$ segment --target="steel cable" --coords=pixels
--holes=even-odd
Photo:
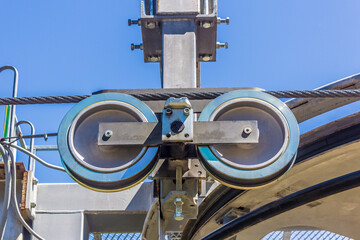
[[[360,98],[360,89],[356,89],[352,90],[303,90],[281,91],[263,91],[266,93],[278,98]],[[30,97],[2,98],[0,98],[0,105],[16,105],[39,104],[69,103],[76,103],[92,95],[75,95],[73,96],[52,96]],[[196,100],[213,99],[227,92],[225,91],[217,91],[215,92],[190,92],[156,93],[136,93],[128,94],[143,101],[153,101],[166,100],[170,97],[177,97],[175,98],[186,97],[192,100]]]

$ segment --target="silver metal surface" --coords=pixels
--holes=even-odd
[[[163,88],[194,88],[197,86],[196,81],[196,40],[195,23],[192,21],[184,21],[180,22],[163,22],[162,29],[162,46],[163,44],[162,53],[162,82]]]
[[[200,122],[193,122],[193,128],[194,136],[191,144],[199,145],[218,144],[249,144],[244,148],[249,148],[251,144],[255,144],[259,143],[259,138],[260,134],[257,121],[241,121],[222,121]],[[132,145],[153,146],[162,144],[162,134],[161,123],[135,122],[99,122],[98,139],[98,146]],[[104,132],[109,129],[114,133],[110,138],[103,138]],[[49,148],[39,146],[35,149],[42,150],[55,149],[55,147]],[[251,128],[251,133],[247,134],[243,134],[244,131],[249,131]],[[123,131],[125,129],[128,131]]]
[[[34,171],[28,171],[27,177],[26,190],[25,206],[24,207],[27,215],[29,219],[34,220],[36,215],[37,197],[37,191],[38,181],[35,177]]]
[[[98,123],[111,121],[124,122],[139,121],[146,122],[147,120],[139,110],[132,106],[118,101],[104,101],[92,105],[85,109],[77,115],[69,129],[68,140],[71,153],[79,163],[90,169],[102,172],[114,172],[123,170],[135,164],[145,153],[147,149],[140,146],[108,148],[104,147],[97,147],[98,133]],[[98,137],[103,138],[105,131],[102,131],[102,135]]]
[[[196,14],[200,13],[200,0],[157,0],[156,13],[159,15],[181,15],[192,14]]]
[[[145,146],[157,145],[161,143],[161,130],[160,128],[161,124],[152,122],[99,122],[98,139],[98,146],[103,146],[126,145],[141,145]],[[113,134],[109,137],[104,137],[104,133],[108,130],[111,130]]]
[[[289,134],[288,129],[289,127],[286,120],[280,111],[272,105],[262,100],[247,98],[241,98],[229,101],[223,104],[213,112],[209,120],[212,121],[221,121],[255,119],[258,124],[254,130],[257,130],[259,126],[262,132],[258,133],[259,138],[257,145],[215,145],[211,146],[211,151],[216,155],[218,159],[235,168],[249,170],[262,168],[271,164],[277,160],[283,153],[289,142]],[[253,126],[250,125],[238,130],[242,132],[252,130]],[[246,133],[242,135],[244,136],[251,135]]]
[[[188,99],[186,98],[169,98],[166,102],[164,108],[162,116],[162,142],[192,142],[194,135],[194,129],[193,125],[194,121],[194,115],[192,107]]]

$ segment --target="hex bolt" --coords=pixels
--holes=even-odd
[[[149,56],[148,59],[149,62],[156,62],[160,61],[160,57],[158,56]]]
[[[146,24],[146,28],[149,29],[155,29],[156,27],[156,23],[154,22],[147,22]]]
[[[252,130],[250,127],[245,127],[243,131],[244,133],[248,135],[251,134]]]
[[[212,60],[212,55],[203,55],[205,56],[201,56],[201,60],[205,62],[207,62],[211,60]]]
[[[182,212],[182,205],[184,204],[181,198],[176,198],[174,201],[175,206],[175,210],[174,219],[177,221],[182,221],[184,218],[184,216]]]
[[[136,49],[144,50],[143,49],[143,44],[136,45],[132,43],[131,45],[131,49],[132,51]]]
[[[207,21],[203,22],[202,22],[201,26],[206,29],[210,28],[212,26],[211,22]]]
[[[190,109],[188,108],[184,108],[184,113],[187,117],[190,113]]]
[[[35,177],[32,182],[33,182],[33,185],[37,185],[38,183],[38,181]]]
[[[168,115],[171,115],[172,113],[172,109],[171,108],[167,108],[165,112],[167,116]]]
[[[104,137],[110,138],[113,134],[114,133],[110,130],[106,130],[104,134],[106,136]]]
[[[35,202],[31,202],[30,205],[31,208],[35,208],[37,206]]]
[[[228,42],[222,43],[218,42],[217,41],[216,46],[217,49],[222,48],[226,48],[227,50],[228,46]]]
[[[141,24],[141,20],[139,19],[136,20],[128,19],[128,26],[135,25],[136,25],[140,26]]]
[[[230,22],[230,21],[229,17],[225,18],[227,19],[217,18],[217,24],[226,23],[228,26]]]

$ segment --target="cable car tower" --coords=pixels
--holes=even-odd
[[[200,88],[200,63],[205,62],[215,62],[217,49],[228,48],[228,43],[217,42],[217,29],[220,24],[229,24],[229,18],[218,18],[217,0],[143,0],[141,4],[140,19],[128,21],[128,25],[141,26],[142,44],[131,44],[131,50],[142,50],[145,62],[158,62],[160,66],[162,89],[123,90],[119,89],[102,90],[84,98],[72,100],[78,102],[63,118],[57,134],[57,147],[64,168],[46,163],[30,151],[5,141],[0,146],[0,151],[4,158],[3,168],[7,186],[17,182],[15,174],[11,180],[10,162],[15,163],[12,152],[17,149],[30,155],[32,164],[28,171],[20,167],[21,176],[24,180],[22,187],[14,185],[14,192],[22,190],[21,223],[3,212],[3,219],[8,216],[8,225],[14,229],[10,232],[1,231],[0,240],[18,238],[23,226],[38,239],[88,239],[90,233],[106,231],[142,231],[142,239],[155,240],[171,239],[174,234],[181,234],[183,239],[218,239],[228,229],[227,238],[239,232],[239,226],[249,227],[251,221],[244,221],[240,216],[252,213],[248,207],[233,207],[233,202],[253,191],[279,194],[272,187],[290,175],[293,165],[306,159],[302,144],[298,155],[300,136],[298,123],[317,115],[356,100],[360,93],[352,88],[360,88],[360,80],[357,76],[328,85],[316,92],[293,92],[291,96],[330,96],[351,97],[326,101],[322,99],[298,99],[285,103],[275,96],[285,96],[280,92],[270,92],[257,88]],[[67,172],[78,184],[41,185],[37,183],[34,172],[34,158],[50,167]],[[285,197],[269,207],[264,199],[261,203],[273,212],[281,206],[292,207]],[[24,121],[16,124],[15,111],[13,107],[10,135],[19,134],[19,124],[32,124]],[[347,186],[356,186],[357,174],[330,182],[336,184],[351,181]],[[322,184],[302,193],[310,199],[318,199],[310,192],[326,188],[329,184]],[[9,191],[4,191],[3,206],[8,206]],[[358,129],[360,123],[358,115],[351,127]],[[222,225],[226,226],[206,237],[211,231]],[[339,129],[333,126],[327,129],[335,132]],[[338,185],[337,191],[344,191],[343,185]],[[259,220],[270,216],[256,216]],[[16,208],[16,192],[13,200]],[[336,192],[331,187],[329,194]],[[225,211],[222,206],[231,206]],[[287,186],[286,179],[281,186]],[[316,143],[307,141],[310,146]]]
[[[197,218],[199,202],[205,197],[208,187],[214,184],[209,183],[209,179],[214,179],[225,185],[235,188],[252,188],[271,183],[288,171],[294,162],[299,141],[299,129],[295,118],[291,111],[282,101],[257,89],[246,88],[224,94],[200,107],[186,97],[169,97],[163,104],[162,109],[157,116],[153,109],[136,98],[114,91],[103,91],[82,101],[69,111],[60,125],[58,137],[59,151],[66,170],[80,184],[98,191],[115,191],[127,189],[139,183],[150,174],[154,184],[154,197],[158,198],[147,217],[146,223],[157,227],[146,226],[142,237],[148,239],[165,239],[165,232],[181,232],[189,220]],[[190,91],[200,87],[200,62],[216,61],[216,50],[222,47],[228,48],[228,44],[217,42],[217,24],[229,23],[229,18],[223,19],[217,17],[217,1],[209,0],[202,1],[186,0],[181,1],[169,0],[141,1],[141,19],[128,21],[129,25],[141,25],[143,43],[130,45],[132,50],[139,49],[143,51],[145,62],[160,62],[162,85],[164,89]]]

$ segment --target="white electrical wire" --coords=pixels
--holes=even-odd
[[[16,161],[13,156],[13,154],[9,147],[5,146],[5,148],[8,152],[10,159],[12,163],[12,171],[13,169],[12,176],[12,182],[13,180],[12,188],[13,186],[12,193],[12,202],[14,206],[15,210],[16,213],[19,220],[22,224],[29,232],[31,234],[35,237],[40,240],[46,240],[42,237],[31,228],[26,222],[21,215],[18,204],[17,200],[16,191]]]
[[[0,147],[0,154],[1,154],[4,161],[5,179],[4,201],[3,203],[1,219],[0,220],[0,240],[3,240],[7,221],[8,209],[9,211],[11,196],[11,187],[12,183],[11,174],[11,166],[4,148],[1,144]]]
[[[43,165],[50,168],[57,170],[66,172],[66,170],[62,167],[58,166],[48,163],[34,154],[19,146],[4,141],[3,144],[13,148],[17,149],[22,152],[30,156],[36,160]]]

